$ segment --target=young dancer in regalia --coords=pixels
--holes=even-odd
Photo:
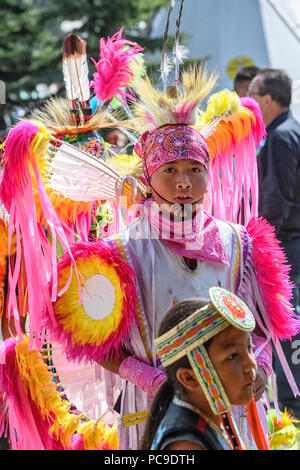
[[[0,198],[9,213],[9,232],[16,230],[17,252],[15,266],[9,265],[10,296],[8,302],[8,315],[17,317],[18,303],[29,313],[29,347],[41,347],[44,341],[60,344],[69,361],[95,361],[102,365],[100,376],[102,390],[96,393],[100,411],[97,423],[89,422],[88,432],[65,412],[66,435],[75,434],[85,440],[84,448],[89,448],[91,429],[97,429],[95,448],[107,448],[107,441],[116,442],[115,438],[100,421],[105,415],[105,404],[113,422],[118,423],[119,449],[138,449],[153,396],[167,378],[155,353],[154,341],[158,333],[157,327],[166,311],[173,305],[189,297],[207,297],[210,286],[221,286],[238,295],[255,315],[256,327],[252,335],[258,367],[255,384],[255,396],[261,413],[260,398],[264,392],[267,378],[272,371],[271,340],[285,365],[278,341],[294,336],[299,327],[289,302],[291,291],[285,260],[271,229],[265,221],[256,219],[257,200],[255,146],[265,134],[260,112],[254,100],[249,98],[241,100],[233,93],[226,90],[211,97],[204,113],[199,106],[215,85],[215,77],[197,70],[183,72],[181,87],[168,92],[156,90],[147,78],[137,81],[135,88],[139,98],[133,110],[137,118],[130,123],[139,137],[132,158],[118,160],[104,161],[57,139],[39,121],[19,123],[8,137],[5,147],[4,169],[0,186]],[[123,219],[126,226],[104,240],[90,242],[86,237],[70,246],[69,228],[62,219],[64,197],[71,201],[67,216],[80,215],[81,202],[107,201],[113,205],[116,222]],[[11,364],[20,367],[21,381],[30,379],[23,361],[15,361],[12,355],[24,353],[23,334],[19,325],[17,345],[7,343],[7,352],[12,354]],[[25,397],[29,389],[14,388],[4,380],[9,371],[11,378],[18,377],[18,371],[11,367],[2,376],[10,401],[21,402],[14,394],[17,389]],[[243,406],[232,410],[244,439],[248,439],[248,423]],[[11,416],[11,425],[28,427],[29,419],[21,414]],[[58,400],[54,409],[42,408],[48,419],[57,416],[57,408],[65,410]],[[60,239],[64,252],[57,265],[56,239]],[[241,195],[247,228],[237,224],[241,215]],[[72,446],[60,426],[62,438],[58,446]],[[31,446],[33,433],[27,432],[26,441],[13,444]],[[48,429],[44,428],[44,448],[50,445]],[[295,394],[298,390],[286,368],[287,375]],[[124,42],[120,41],[118,52],[124,59]],[[22,297],[15,296],[17,285],[24,288]],[[45,238],[44,227],[51,235],[52,244]],[[109,439],[103,439],[103,433],[108,432]],[[39,449],[40,439],[33,444]],[[35,400],[38,394],[34,393],[30,399]],[[131,170],[125,170],[129,160]],[[245,442],[248,448],[255,444]],[[122,127],[121,120],[115,127]]]
[[[153,89],[148,79],[143,80],[139,87],[140,99],[137,105],[138,112],[144,123],[144,131],[135,147],[135,152],[140,156],[143,169],[143,180],[151,197],[142,202],[138,207],[139,218],[119,233],[106,239],[106,243],[134,269],[137,282],[137,319],[130,331],[125,347],[127,357],[107,366],[125,380],[120,399],[121,424],[120,441],[121,448],[137,448],[142,430],[141,421],[147,414],[151,399],[165,378],[155,354],[154,341],[157,334],[157,326],[169,307],[188,297],[206,296],[210,287],[219,285],[233,292],[245,301],[255,316],[257,323],[253,336],[254,349],[258,365],[255,387],[255,396],[257,400],[261,397],[272,369],[270,339],[278,346],[276,336],[288,338],[299,325],[287,300],[280,303],[271,300],[279,299],[279,292],[284,289],[285,300],[289,296],[290,286],[286,276],[288,270],[279,263],[275,264],[267,253],[269,249],[275,249],[278,262],[282,256],[270,229],[262,220],[253,220],[245,227],[213,217],[204,204],[208,186],[211,201],[218,190],[214,185],[213,146],[222,148],[225,129],[231,129],[231,139],[235,139],[233,130],[239,119],[244,125],[244,139],[239,139],[240,155],[244,156],[250,141],[249,149],[263,128],[259,128],[261,122],[259,111],[252,101],[241,104],[238,112],[218,122],[209,135],[202,122],[202,133],[197,128],[196,111],[199,103],[210,90],[215,79],[191,70],[183,75],[184,92],[175,99]],[[239,428],[246,429],[245,414],[241,407],[234,410]],[[226,153],[219,151],[219,168],[230,166],[225,160]],[[223,192],[233,193],[233,187],[225,187],[226,177],[223,169]],[[245,125],[247,112],[252,124],[251,130]],[[271,277],[274,281],[273,288],[267,286]],[[229,204],[224,194],[223,207]],[[242,166],[236,157],[236,166]],[[237,184],[234,191],[241,191]],[[215,212],[219,209],[215,201]],[[217,103],[220,95],[215,97]]]
[[[253,385],[255,380],[257,367],[253,352],[250,332],[255,326],[255,320],[247,306],[236,296],[222,288],[213,287],[209,290],[210,299],[195,298],[179,302],[167,312],[159,327],[158,337],[155,341],[156,350],[167,374],[167,379],[161,387],[153,400],[145,431],[140,449],[157,450],[244,450],[244,445],[230,414],[231,404],[248,406],[253,399]]]

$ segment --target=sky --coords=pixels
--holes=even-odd
[[[185,43],[189,50],[189,58],[209,57],[206,62],[209,67],[217,69],[220,74],[219,89],[232,88],[235,74],[240,66],[254,64],[262,68],[268,67],[285,69],[292,78],[295,90],[292,109],[296,116],[300,121],[300,0],[185,0],[181,24],[181,31],[187,34],[188,38]],[[162,36],[165,29],[167,10],[160,12],[154,20],[152,34],[154,36]],[[171,16],[169,34],[175,34],[175,22],[178,12],[180,1],[176,0],[176,6]]]

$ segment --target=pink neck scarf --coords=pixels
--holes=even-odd
[[[153,238],[162,240],[172,251],[182,257],[199,260],[207,262],[215,262],[228,264],[227,256],[225,251],[215,219],[206,212],[201,206],[193,216],[183,221],[170,220],[168,215],[159,210],[159,206],[152,200],[147,200],[142,203],[141,213],[147,216],[151,230],[150,235]]]

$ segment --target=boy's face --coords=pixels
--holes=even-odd
[[[208,175],[204,166],[197,161],[186,159],[178,160],[166,164],[157,169],[151,178],[151,185],[158,194],[155,193],[150,186],[147,188],[149,192],[152,192],[154,200],[158,205],[165,204],[167,199],[169,206],[176,204],[201,204],[207,189]]]
[[[207,351],[222,383],[230,403],[234,405],[245,405],[249,403],[253,396],[253,388],[256,375],[257,366],[252,349],[251,337],[249,333],[242,331],[230,326],[220,333],[212,340],[208,346]]]

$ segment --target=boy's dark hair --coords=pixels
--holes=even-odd
[[[140,444],[139,449],[146,450],[150,450],[157,430],[174,396],[175,392],[179,393],[184,390],[183,386],[179,383],[176,377],[176,373],[179,368],[191,368],[188,358],[185,356],[165,368],[168,378],[163,384],[154,398],[151,405],[150,412],[146,425],[145,431]],[[179,323],[206,305],[210,303],[210,299],[198,298],[194,298],[179,302],[169,310],[161,322],[158,333],[158,338],[173,328]]]
[[[278,69],[273,69],[269,68],[267,69],[263,69],[259,71],[258,76],[262,77],[262,81],[258,85],[258,91],[261,96],[268,95],[282,107],[287,108],[290,106],[292,97],[292,80],[284,70]]]
[[[236,89],[236,85],[241,82],[251,80],[257,75],[260,69],[256,66],[248,66],[240,69],[237,73],[234,80],[234,86]]]

